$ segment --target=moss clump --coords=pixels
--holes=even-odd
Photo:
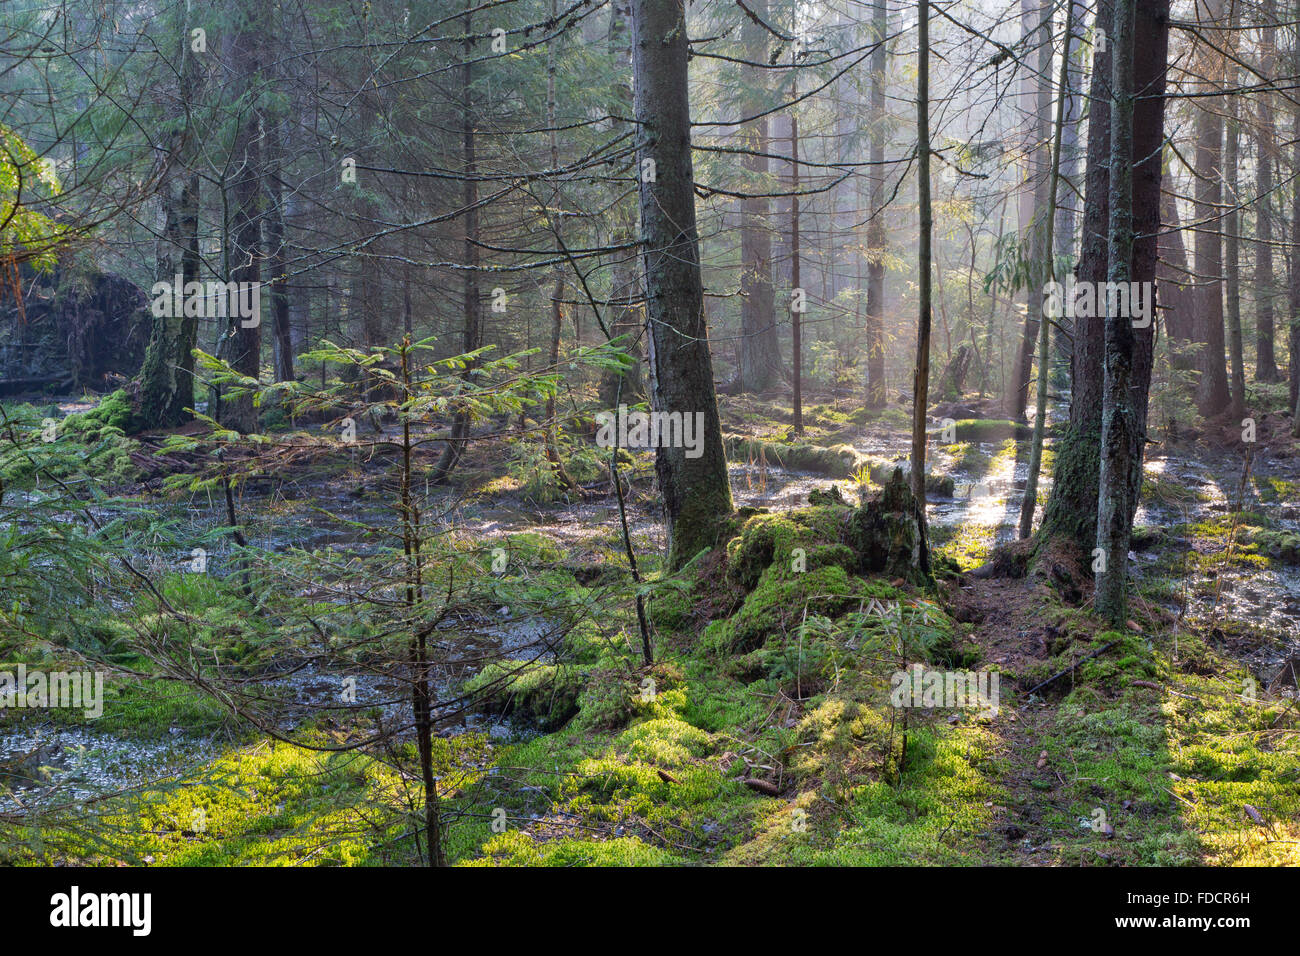
[[[955,423],[955,437],[958,442],[989,442],[1002,441],[1008,438],[1022,440],[1032,437],[1032,429],[1027,425],[1007,420],[964,419]]]
[[[843,567],[835,565],[807,570],[802,573],[789,573],[778,563],[768,568],[745,600],[739,611],[724,621],[715,622],[705,633],[705,643],[715,649],[732,653],[752,650],[774,636],[782,639],[796,628],[806,614],[835,616],[857,605],[862,594],[861,581],[850,577]]]
[[[543,729],[553,729],[564,725],[578,713],[578,703],[586,678],[586,670],[558,665],[519,661],[504,661],[491,663],[466,683],[464,693],[478,696],[484,709],[505,716],[520,714],[526,716]]]
[[[1286,531],[1273,531],[1251,528],[1242,536],[1257,548],[1259,552],[1273,559],[1289,565],[1300,565],[1300,534]]]
[[[518,830],[510,830],[495,836],[483,846],[484,856],[461,864],[467,866],[569,867],[576,866],[618,867],[680,865],[683,861],[668,852],[634,837],[624,837],[605,840],[590,840],[563,838],[557,840],[539,841],[529,834]]]
[[[66,423],[69,427],[75,422],[84,424],[88,430],[107,427],[123,432],[131,431],[134,415],[130,398],[124,390],[119,389],[104,397],[96,407],[86,412],[70,415]]]
[[[808,472],[834,478],[848,478],[858,466],[860,456],[851,445],[843,444],[827,447],[801,443],[796,444],[733,436],[727,436],[725,443],[728,457],[734,461],[749,461],[764,460],[769,465],[796,471]]]
[[[679,631],[689,622],[692,606],[686,592],[676,589],[662,589],[654,594],[648,603],[647,612],[651,622],[656,628],[668,631]]]
[[[740,534],[727,543],[727,579],[747,591],[752,590],[766,570],[775,564],[783,565],[791,575],[807,569],[808,549],[839,540],[841,526],[850,509],[845,505],[825,505],[777,514],[763,514],[752,517],[743,526]],[[803,548],[803,555],[795,553],[798,548]]]
[[[925,485],[927,494],[945,497],[952,497],[955,491],[955,480],[952,476],[928,471],[926,475]],[[894,472],[900,468],[898,463],[876,458],[866,459],[865,463],[872,481],[878,485],[883,485],[889,482]]]

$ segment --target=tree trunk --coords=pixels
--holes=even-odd
[[[1023,540],[1030,537],[1037,501],[1038,476],[1041,466],[1047,398],[1050,332],[1051,322],[1060,318],[1056,315],[1044,316],[1039,323],[1039,364],[1036,391],[1036,412],[1025,493],[1022,502],[1018,536]],[[1064,32],[1067,54],[1062,57],[1056,114],[1053,131],[1050,178],[1046,205],[1044,249],[1055,251],[1054,232],[1056,219],[1052,212],[1056,207],[1061,171],[1062,134],[1066,115],[1070,65],[1068,47],[1073,30],[1074,2],[1068,2],[1066,6],[1066,20]],[[1046,266],[1046,277],[1049,282],[1055,282],[1055,264],[1050,254]]]
[[[463,18],[466,40],[461,75],[462,121],[462,158],[464,177],[462,187],[462,204],[465,211],[465,236],[463,245],[465,264],[463,283],[463,353],[471,353],[480,347],[482,334],[478,279],[479,251],[478,245],[479,233],[476,144],[472,92],[473,70],[472,14],[468,11]],[[469,433],[470,419],[467,411],[461,409],[454,417],[451,435],[430,479],[433,484],[444,483],[463,456]],[[475,363],[471,362],[471,367],[465,371],[464,378],[468,381]]]
[[[716,540],[720,520],[733,511],[721,433],[705,319],[694,198],[687,70],[689,51],[684,0],[633,0],[635,115],[638,123],[637,166],[642,171],[639,188],[648,319],[653,408],[656,412],[688,414],[703,425],[698,456],[688,457],[683,447],[661,447],[657,449],[656,468],[669,531],[669,567],[678,567]]]
[[[918,323],[913,408],[911,469],[912,492],[919,510],[922,538],[921,547],[925,549],[926,492],[925,488],[926,434],[932,307],[932,214],[930,188],[929,91],[929,0],[921,0],[918,18],[917,130],[919,231],[918,252]]]
[[[286,229],[281,176],[282,154],[281,134],[284,126],[277,119],[267,132],[267,166],[264,185],[267,203],[267,238],[270,272],[269,279],[276,382],[288,382],[294,380],[294,360],[290,321],[290,298],[288,290]]]
[[[145,429],[172,427],[188,420],[194,403],[193,350],[196,346],[198,321],[196,315],[185,315],[182,308],[181,314],[154,317],[150,338],[140,372],[135,426]],[[199,178],[190,169],[194,152],[193,132],[187,125],[174,131],[169,144],[171,156],[161,191],[164,216],[164,233],[158,258],[158,280],[173,284],[178,273],[183,284],[199,281],[200,261],[198,238]],[[178,67],[180,112],[189,109],[197,95],[199,82],[197,65],[189,49],[188,37],[182,32]],[[180,124],[180,114],[172,118]]]
[[[1072,395],[1069,427],[1055,445],[1054,481],[1039,532],[1040,542],[1057,537],[1085,546],[1096,538],[1102,386],[1102,355],[1104,348],[1105,318],[1085,315],[1074,320],[1072,360]],[[1080,283],[1103,283],[1106,278],[1108,265],[1107,226],[1109,216],[1110,108],[1108,98],[1112,43],[1094,45],[1090,92],[1083,231],[1080,259],[1075,272]],[[1111,0],[1098,0],[1094,25],[1104,28],[1113,18]]]
[[[1167,79],[1170,0],[1137,0],[1134,47],[1139,53],[1134,68],[1136,95],[1134,110],[1132,208],[1134,234],[1131,272],[1132,280],[1157,295],[1156,277],[1159,264],[1159,236],[1163,232],[1161,218],[1165,99]],[[1128,513],[1125,533],[1129,535],[1140,495],[1147,430],[1150,388],[1154,363],[1156,318],[1159,302],[1150,302],[1151,323],[1133,330],[1133,357],[1130,391],[1135,427],[1130,437]]]
[[[247,103],[247,108],[237,127],[230,164],[231,171],[222,186],[228,191],[229,224],[228,280],[241,286],[260,282],[263,251],[259,224],[263,173],[260,144],[261,110]],[[224,357],[236,372],[254,379],[260,375],[261,323],[238,315],[239,309],[231,309],[224,340]],[[231,69],[246,93],[250,92],[261,63],[260,48],[263,31],[257,17],[250,13],[229,43]],[[220,422],[225,426],[243,433],[256,431],[257,413],[251,393],[233,394],[222,395]]]
[[[1235,96],[1229,100],[1230,115],[1226,128],[1224,167],[1227,208],[1224,215],[1225,288],[1227,313],[1226,317],[1231,376],[1230,389],[1230,415],[1235,420],[1240,420],[1245,410],[1245,384],[1240,299],[1241,290],[1240,279],[1238,188],[1238,147],[1239,133]],[[1228,82],[1235,85],[1236,69],[1234,65],[1229,68]],[[1233,42],[1227,41],[1228,48],[1232,50]]]
[[[870,218],[866,239],[868,261],[866,300],[867,377],[867,408],[883,408],[887,401],[885,374],[884,331],[885,255],[888,241],[885,219],[885,129],[888,10],[886,0],[873,0],[873,33],[877,45],[871,56],[871,121],[869,154],[870,164]]]
[[[1126,619],[1126,602],[1130,461],[1137,424],[1129,393],[1134,351],[1132,319],[1119,309],[1108,308],[1105,322],[1100,469],[1096,546],[1103,561],[1096,578],[1093,607],[1099,616],[1120,627]],[[1111,77],[1111,140],[1109,190],[1108,280],[1114,283],[1131,282],[1133,234],[1132,190],[1135,7],[1137,0],[1115,0],[1111,42],[1114,46]]]
[[[1300,438],[1300,188],[1292,188],[1292,245],[1290,258],[1288,352],[1288,363],[1290,407],[1293,411],[1293,435]],[[1300,171],[1300,100],[1293,96],[1293,171]],[[1293,75],[1300,75],[1300,41],[1295,46],[1293,65]],[[1296,17],[1300,19],[1300,0],[1293,7]]]
[[[1191,284],[1186,248],[1176,200],[1172,193],[1163,193],[1161,201],[1161,219],[1164,226],[1158,241],[1159,261],[1157,276],[1160,286],[1161,309],[1169,341],[1172,368],[1190,374],[1196,369],[1195,339],[1194,332],[1196,305],[1196,292]]]
[[[1115,61],[1112,66],[1112,135],[1110,193],[1109,281],[1145,284],[1155,280],[1160,220],[1164,101],[1168,42],[1169,0],[1117,0],[1114,31]],[[1106,315],[1101,444],[1096,546],[1104,560],[1098,572],[1094,603],[1096,612],[1118,627],[1125,623],[1127,610],[1127,556],[1140,488],[1154,348],[1154,321],[1135,327],[1134,318],[1121,313]],[[1156,315],[1153,301],[1147,314]],[[1142,52],[1135,68],[1135,51]]]
[[[736,382],[730,390],[736,392],[759,392],[774,387],[780,379],[780,350],[775,316],[770,215],[770,200],[765,196],[750,196],[741,201],[741,338]],[[767,192],[768,158],[764,155],[769,147],[767,117],[753,121],[742,132],[744,147],[753,151],[742,156],[741,163],[747,174],[746,192]],[[748,92],[741,104],[742,115],[754,115],[770,107],[766,93],[765,70],[747,69],[745,83]],[[741,35],[746,57],[753,62],[766,63],[768,58],[768,32],[747,17],[743,22]],[[758,18],[767,19],[767,0],[758,0],[750,6]]]
[[[1200,344],[1199,365],[1201,375],[1197,395],[1198,410],[1208,419],[1229,408],[1230,401],[1225,356],[1221,231],[1223,119],[1218,112],[1222,105],[1212,99],[1197,112],[1195,160],[1195,218],[1198,224],[1195,240],[1195,270],[1197,274],[1197,340]],[[1223,87],[1224,63],[1222,54],[1203,44],[1199,59],[1204,91],[1219,91]],[[1203,24],[1216,24],[1222,17],[1222,0],[1197,0],[1197,20]]]
[[[1255,378],[1257,382],[1278,382],[1281,374],[1276,364],[1274,303],[1275,281],[1272,246],[1273,236],[1272,200],[1274,158],[1276,154],[1273,103],[1272,95],[1265,91],[1257,94],[1259,120],[1255,127],[1258,166],[1257,239],[1255,253],[1256,361]],[[1272,77],[1276,68],[1276,0],[1263,0],[1261,19],[1261,73],[1266,77]]]
[[[625,372],[609,371],[602,376],[599,394],[602,402],[611,407],[620,395],[623,401],[638,402],[646,398],[643,372],[644,354],[643,344],[644,332],[643,308],[639,301],[641,289],[637,255],[632,249],[615,250],[611,274],[610,298],[607,305],[611,313],[610,332],[616,338],[626,338],[623,347],[634,363]],[[608,51],[618,71],[610,92],[610,113],[626,117],[632,114],[632,92],[630,81],[631,50],[628,35],[630,15],[629,0],[612,0],[608,33]],[[629,245],[635,237],[636,204],[630,201],[620,203],[609,212],[615,222],[611,234],[612,244],[617,247]],[[626,123],[616,119],[611,121],[612,128],[621,131]]]
[[[800,436],[804,433],[802,414],[802,331],[801,314],[806,302],[806,295],[801,283],[800,256],[800,183],[798,118],[792,106],[791,123],[791,177],[792,185],[791,208],[791,305],[790,309],[792,337],[792,391],[793,433]]]
[[[1027,56],[1030,49],[1037,52],[1037,69],[1024,71],[1019,99],[1023,113],[1033,117],[1025,146],[1025,177],[1018,198],[1022,254],[1030,264],[1026,288],[1026,311],[1006,404],[1007,417],[1017,421],[1025,418],[1035,343],[1039,332],[1043,267],[1050,252],[1044,244],[1046,222],[1054,214],[1046,208],[1047,174],[1046,148],[1050,107],[1050,85],[1046,78],[1050,75],[1051,49],[1046,26],[1046,8],[1033,0],[1021,0],[1021,29]]]

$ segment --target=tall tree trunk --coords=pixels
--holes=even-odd
[[[255,8],[246,13],[240,11],[240,24],[230,42],[230,62],[241,92],[236,99],[244,107],[235,134],[229,174],[222,185],[229,193],[229,245],[227,259],[228,280],[244,288],[260,281],[263,254],[260,225],[260,208],[263,174],[260,141],[262,122],[261,110],[252,102],[256,76],[261,66],[261,39],[264,33]],[[257,321],[239,315],[239,309],[230,309],[222,355],[236,372],[253,379],[260,376],[261,339],[260,308]],[[227,393],[222,396],[220,422],[227,427],[245,433],[256,431],[257,414],[252,393],[234,394]]]
[[[1161,166],[1168,35],[1168,0],[1116,0],[1113,40],[1110,186],[1109,281],[1145,284],[1154,281],[1160,228]],[[1123,626],[1127,613],[1127,558],[1140,487],[1154,349],[1154,320],[1144,324],[1116,309],[1106,316],[1101,444],[1096,546],[1102,558],[1097,577],[1093,608],[1113,625]],[[1149,302],[1145,313],[1155,316],[1155,302]],[[1141,57],[1135,68],[1135,52],[1141,50]]]
[[[644,356],[643,342],[645,330],[637,254],[631,249],[621,248],[614,252],[608,307],[612,313],[610,332],[616,338],[625,338],[623,347],[634,363],[623,373],[613,369],[603,375],[599,392],[601,400],[607,406],[613,405],[620,395],[625,402],[644,401],[646,394],[643,372]],[[618,69],[610,93],[610,114],[629,118],[632,112],[631,53],[629,38],[630,0],[612,0],[607,40],[610,57]],[[635,238],[636,204],[630,200],[610,210],[615,224],[610,236],[615,247],[630,245]],[[611,128],[620,132],[627,125],[624,120],[612,119]]]
[[[1026,311],[1006,404],[1007,416],[1015,421],[1025,419],[1035,343],[1038,336],[1041,313],[1041,294],[1043,267],[1050,252],[1044,244],[1046,222],[1054,214],[1046,208],[1047,174],[1047,147],[1050,106],[1050,84],[1046,78],[1050,75],[1051,49],[1047,27],[1047,7],[1036,0],[1021,0],[1021,21],[1026,57],[1033,51],[1037,58],[1037,69],[1025,69],[1019,98],[1023,112],[1033,117],[1025,145],[1025,176],[1018,198],[1022,254],[1030,265],[1026,289]]]
[[[1159,238],[1163,231],[1161,220],[1165,98],[1167,84],[1170,0],[1137,0],[1134,45],[1136,59],[1134,69],[1136,100],[1134,107],[1132,210],[1134,234],[1131,273],[1132,280],[1158,296]],[[1130,534],[1140,495],[1146,441],[1150,390],[1154,364],[1157,301],[1149,302],[1150,323],[1133,328],[1133,355],[1129,395],[1135,426],[1130,436],[1128,511],[1125,534]]]
[[[1036,413],[1025,492],[1022,502],[1018,536],[1023,540],[1030,537],[1037,501],[1037,488],[1042,455],[1047,399],[1050,330],[1052,322],[1061,318],[1057,315],[1044,315],[1039,324],[1039,362],[1036,401]],[[1074,2],[1068,2],[1066,6],[1066,19],[1064,32],[1066,52],[1062,57],[1056,113],[1053,131],[1050,178],[1047,198],[1044,249],[1055,251],[1054,234],[1056,219],[1052,212],[1056,207],[1061,171],[1062,134],[1066,116],[1070,65],[1068,49],[1073,30]],[[1054,259],[1049,255],[1046,268],[1046,277],[1049,282],[1056,282]]]
[[[1290,407],[1293,411],[1293,435],[1300,438],[1300,188],[1292,188],[1292,195],[1290,277],[1289,282],[1288,363]],[[1300,171],[1300,98],[1295,98],[1293,93],[1293,171]],[[1295,44],[1292,67],[1293,75],[1300,76],[1300,39]],[[1295,20],[1300,23],[1300,0],[1294,4]],[[1297,25],[1297,35],[1300,36],[1300,25]]]
[[[929,0],[920,0],[918,23],[917,132],[919,230],[918,253],[918,323],[913,406],[911,476],[912,491],[916,500],[924,530],[926,498],[925,482],[926,440],[932,308],[932,219],[930,173],[929,87]]]
[[[648,312],[652,397],[655,412],[689,414],[703,425],[697,457],[689,457],[683,447],[659,447],[655,463],[669,531],[669,565],[676,568],[716,541],[720,521],[733,511],[720,427],[705,318],[696,221],[688,91],[688,33],[684,0],[633,0],[635,114],[638,124],[637,154],[640,168],[649,160],[655,176],[641,176],[639,189]]]
[[[373,200],[373,183],[360,182],[352,188],[356,190],[356,226],[358,239],[365,242],[363,253],[356,256],[350,295],[350,316],[356,323],[355,338],[363,350],[384,345],[386,336],[386,315],[383,300],[384,291],[381,270],[382,259],[375,235],[380,231],[376,206]],[[358,95],[359,124],[360,128],[359,140],[362,148],[370,149],[375,138],[374,129],[377,123],[376,94],[369,90],[362,90]]]
[[[800,179],[798,117],[791,109],[791,177],[792,185],[791,208],[791,302],[790,310],[792,337],[792,384],[793,434],[803,435],[802,400],[802,311],[806,302],[806,291],[802,286],[801,276],[800,229]]]
[[[266,133],[267,158],[264,188],[267,204],[267,239],[270,273],[269,279],[276,382],[288,382],[294,379],[294,360],[290,321],[290,298],[288,288],[287,246],[281,173],[283,149],[282,141],[283,125],[277,116]]]
[[[194,134],[182,117],[192,108],[198,92],[199,80],[197,65],[189,47],[188,35],[180,30],[178,75],[179,79],[178,110],[171,120],[177,124],[170,137],[168,167],[161,189],[164,218],[164,231],[158,258],[158,280],[173,284],[179,274],[183,285],[199,281],[200,259],[198,236],[199,178],[191,169],[195,151]],[[180,314],[155,316],[140,373],[135,426],[144,429],[172,427],[189,419],[194,402],[193,351],[197,343],[198,317],[182,308]]]
[[[462,163],[463,167],[462,204],[465,211],[465,236],[463,245],[465,264],[463,283],[463,353],[470,353],[480,348],[482,338],[478,267],[479,263],[479,225],[477,176],[476,135],[474,125],[472,12],[466,12],[463,19],[466,38],[461,75],[462,123]],[[468,411],[462,410],[455,414],[450,437],[430,479],[434,485],[445,482],[462,457],[468,440],[470,419]],[[472,363],[463,375],[468,380],[476,363]]]
[[[1082,151],[1079,144],[1079,130],[1083,115],[1083,85],[1085,73],[1084,44],[1086,5],[1080,0],[1067,0],[1072,8],[1067,17],[1071,24],[1066,40],[1065,55],[1068,59],[1066,89],[1066,110],[1060,149],[1058,192],[1054,233],[1053,253],[1057,259],[1072,263],[1076,261],[1075,235],[1079,205],[1077,193],[1081,192],[1080,171],[1082,163]],[[1068,335],[1057,335],[1055,339],[1055,351],[1061,363],[1068,366],[1071,361],[1072,344]]]
[[[1132,318],[1119,309],[1108,307],[1106,316],[1098,514],[1096,546],[1103,561],[1096,578],[1094,605],[1097,614],[1116,625],[1123,625],[1126,615],[1127,558],[1129,538],[1127,527],[1130,461],[1137,425],[1129,391],[1134,351]],[[1133,233],[1132,197],[1134,56],[1135,0],[1115,0],[1111,84],[1111,140],[1109,190],[1108,280],[1117,284],[1130,282]]]
[[[1227,208],[1224,215],[1224,247],[1225,265],[1224,272],[1227,314],[1226,318],[1231,379],[1230,384],[1230,412],[1233,420],[1239,420],[1245,411],[1245,384],[1240,299],[1241,290],[1240,281],[1238,190],[1238,156],[1239,128],[1235,96],[1228,105],[1231,112],[1226,127],[1224,170]],[[1235,85],[1236,69],[1235,64],[1229,67],[1228,82]],[[1233,43],[1228,40],[1227,47],[1232,50]]]
[[[1257,94],[1259,120],[1254,126],[1258,163],[1257,241],[1255,247],[1256,361],[1254,379],[1258,382],[1278,382],[1280,378],[1275,349],[1275,281],[1272,244],[1273,236],[1272,192],[1274,187],[1273,170],[1276,155],[1273,98],[1267,91]],[[1276,0],[1263,0],[1261,19],[1261,74],[1273,78],[1276,67]]]
[[[556,120],[556,45],[559,37],[554,37],[547,43],[547,122],[549,137],[551,169],[560,169]],[[563,463],[559,448],[559,426],[556,415],[556,396],[553,391],[548,397],[546,408],[546,454],[551,467],[557,476],[570,490],[577,490],[577,483],[569,474]],[[549,369],[558,370],[563,322],[563,300],[565,285],[564,265],[557,265],[555,272],[555,286],[552,298],[552,325],[549,358]],[[564,198],[558,181],[547,203],[547,209],[555,209],[559,213],[552,222],[557,247],[563,248],[562,238]],[[550,0],[551,18],[555,20],[557,12],[557,0]]]
[[[1200,378],[1197,396],[1198,410],[1208,419],[1229,408],[1230,400],[1226,368],[1222,270],[1222,159],[1223,119],[1219,112],[1223,105],[1212,97],[1198,111],[1196,123],[1195,171],[1195,217],[1198,223],[1195,241],[1195,268],[1198,283],[1197,340],[1201,346],[1199,358]],[[1223,88],[1224,66],[1223,54],[1202,43],[1198,65],[1205,91],[1219,91]],[[1223,15],[1222,0],[1196,0],[1197,22],[1208,25],[1217,24]]]
[[[1194,331],[1196,307],[1196,293],[1191,281],[1186,247],[1176,199],[1171,192],[1163,192],[1161,202],[1161,217],[1164,227],[1159,238],[1159,262],[1157,277],[1160,284],[1161,311],[1164,318],[1173,369],[1190,374],[1196,370],[1196,349]]]
[[[1098,491],[1102,382],[1102,356],[1105,338],[1105,319],[1096,315],[1080,315],[1074,321],[1072,359],[1072,395],[1069,427],[1055,445],[1054,481],[1039,532],[1039,542],[1060,538],[1079,545],[1095,540]],[[1090,90],[1084,213],[1081,253],[1075,276],[1080,283],[1105,283],[1108,266],[1110,128],[1109,81],[1113,43],[1094,43]],[[1098,0],[1095,16],[1094,37],[1099,27],[1109,34],[1113,17],[1112,0]]]
[[[1066,16],[1071,25],[1066,38],[1066,52],[1068,67],[1065,91],[1066,109],[1060,150],[1058,200],[1056,215],[1054,251],[1058,257],[1074,257],[1074,237],[1078,215],[1079,201],[1075,191],[1081,189],[1079,178],[1083,156],[1079,143],[1079,128],[1082,121],[1084,104],[1083,83],[1086,70],[1084,59],[1085,46],[1084,42],[1086,5],[1082,0],[1068,0],[1072,9]],[[1060,340],[1069,341],[1061,335]]]
[[[769,198],[752,194],[741,201],[741,337],[736,382],[728,389],[735,392],[759,392],[774,387],[781,377],[779,344],[772,273],[772,248]],[[743,155],[741,161],[747,177],[746,192],[766,193],[769,162],[765,154],[769,148],[767,117],[762,117],[749,124],[742,132],[744,147],[752,151]],[[766,70],[746,69],[745,94],[740,107],[744,115],[756,115],[771,106],[766,90]],[[753,62],[766,63],[768,58],[768,32],[747,16],[742,25],[741,37],[746,57]],[[758,0],[749,6],[757,17],[766,19],[768,7],[766,0]]]
[[[873,32],[876,45],[871,57],[870,128],[870,217],[866,238],[868,260],[866,302],[867,374],[867,408],[883,408],[887,401],[885,376],[884,331],[885,256],[888,240],[885,219],[885,130],[888,9],[886,0],[873,0]]]

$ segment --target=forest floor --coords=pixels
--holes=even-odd
[[[566,493],[521,442],[470,451],[442,519],[487,560],[495,546],[509,550],[510,570],[481,584],[481,618],[466,619],[464,634],[514,664],[449,664],[438,689],[447,698],[477,686],[487,703],[441,723],[437,749],[451,861],[469,865],[719,863],[1114,865],[1300,863],[1300,737],[1294,684],[1276,676],[1300,650],[1300,462],[1284,414],[1263,415],[1251,453],[1227,426],[1151,446],[1131,561],[1134,618],[1123,633],[1105,631],[1088,612],[1088,576],[1068,549],[1041,555],[1028,568],[1013,539],[1028,454],[1023,431],[971,395],[932,416],[956,430],[934,445],[928,512],[938,575],[925,587],[860,573],[841,531],[859,495],[871,495],[907,450],[908,415],[900,408],[869,414],[830,400],[807,411],[807,435],[790,435],[790,411],[778,401],[722,400],[738,515],[719,547],[676,576],[663,574],[655,555],[663,547],[646,454],[630,459],[629,528],[641,558],[656,646],[654,667],[642,668],[616,504],[599,460],[574,440],[568,465],[587,493]],[[128,444],[101,430],[86,443],[135,502],[168,512],[179,528],[210,543],[215,572],[203,578],[158,570],[161,592],[194,616],[202,644],[231,657],[268,695],[261,712],[276,736],[231,719],[227,708],[130,658],[110,678],[110,707],[95,725],[75,715],[0,714],[0,859],[146,863],[411,863],[419,856],[404,831],[412,748],[336,750],[394,714],[395,683],[381,668],[360,671],[359,713],[312,710],[332,692],[334,675],[267,656],[276,624],[251,617],[236,583],[222,505],[206,491],[163,490],[162,476],[185,462],[150,463],[153,439]],[[369,546],[361,528],[385,520],[376,480],[386,464],[353,457],[348,462],[305,463],[246,486],[236,506],[250,545],[329,568]],[[945,672],[999,674],[997,709],[890,706],[893,675],[913,663]],[[10,663],[99,651],[139,634],[141,610],[104,605],[93,633],[41,648],[5,640]],[[996,553],[999,576],[976,571]],[[807,497],[836,485],[841,500]]]

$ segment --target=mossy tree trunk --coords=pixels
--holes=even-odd
[[[1090,552],[1097,537],[1105,318],[1082,316],[1074,320],[1073,385],[1070,425],[1054,447],[1056,454],[1053,487],[1038,535],[1040,545],[1052,539],[1067,540]],[[1133,70],[1138,97],[1134,108],[1132,155],[1138,161],[1132,171],[1132,231],[1130,274],[1135,283],[1155,282],[1159,260],[1162,203],[1161,192],[1169,8],[1167,0],[1142,0],[1136,9],[1135,42],[1141,53]],[[1077,275],[1080,282],[1107,282],[1110,259],[1108,245],[1111,125],[1107,118],[1111,60],[1110,43],[1105,51],[1094,51],[1089,134],[1083,243]],[[1127,457],[1126,526],[1131,527],[1141,485],[1150,385],[1153,367],[1155,319],[1145,328],[1131,328],[1131,365],[1127,404],[1134,416]],[[1097,15],[1101,24],[1113,15],[1109,2],[1103,0]]]
[[[183,30],[180,45],[178,114],[171,118],[177,125],[170,138],[171,164],[160,190],[165,221],[157,267],[158,279],[171,283],[179,273],[184,284],[199,281],[200,257],[198,237],[199,179],[190,169],[194,148],[193,134],[181,117],[194,105],[199,83],[197,65]],[[194,402],[193,350],[196,346],[197,316],[182,314],[154,317],[150,338],[140,373],[135,426],[142,429],[173,427],[189,419]]]
[[[1132,192],[1133,216],[1132,281],[1154,290],[1159,261],[1159,236],[1163,229],[1161,221],[1165,99],[1167,80],[1170,0],[1138,0],[1135,23],[1135,60],[1134,161]],[[1149,407],[1149,395],[1154,365],[1157,301],[1150,302],[1150,322],[1133,330],[1133,361],[1130,392],[1136,427],[1130,436],[1129,483],[1127,523],[1130,530],[1137,509],[1142,481]]]
[[[1074,322],[1072,361],[1072,395],[1069,426],[1056,444],[1053,486],[1039,531],[1039,542],[1061,537],[1089,550],[1096,536],[1104,319],[1098,316],[1081,315]],[[1106,280],[1110,134],[1108,94],[1112,44],[1094,46],[1086,165],[1083,234],[1080,259],[1076,271],[1078,281],[1100,283]],[[1098,0],[1095,25],[1105,30],[1111,16],[1111,0]]]
[[[733,511],[720,426],[704,310],[695,209],[687,79],[689,50],[685,6],[682,0],[633,0],[634,107],[638,126],[637,151],[653,409],[703,417],[703,446],[698,457],[688,458],[684,447],[659,447],[655,465],[669,529],[669,564],[676,568],[716,541],[719,521]]]
[[[249,9],[235,8],[233,12],[238,25],[230,42],[230,64],[234,75],[238,78],[239,94],[234,100],[240,108],[228,174],[222,185],[229,195],[228,248],[226,257],[228,281],[241,285],[260,282],[263,253],[260,223],[263,172],[261,142],[262,113],[254,101],[258,73],[261,67],[263,27],[259,16],[260,8],[255,5]],[[260,324],[238,314],[240,310],[231,308],[221,355],[236,372],[253,379],[259,378],[262,340]],[[221,403],[220,420],[223,425],[243,433],[254,432],[257,426],[257,413],[251,392],[235,395],[227,393]]]
[[[1165,79],[1168,36],[1168,0],[1117,0],[1114,14],[1110,167],[1108,277],[1111,282],[1150,282],[1154,277],[1158,244]],[[1097,577],[1094,606],[1097,613],[1116,625],[1123,625],[1127,612],[1127,557],[1140,483],[1153,349],[1153,322],[1135,330],[1133,317],[1117,312],[1106,317],[1101,448],[1096,546],[1106,559]],[[1134,65],[1139,50],[1141,67]]]

